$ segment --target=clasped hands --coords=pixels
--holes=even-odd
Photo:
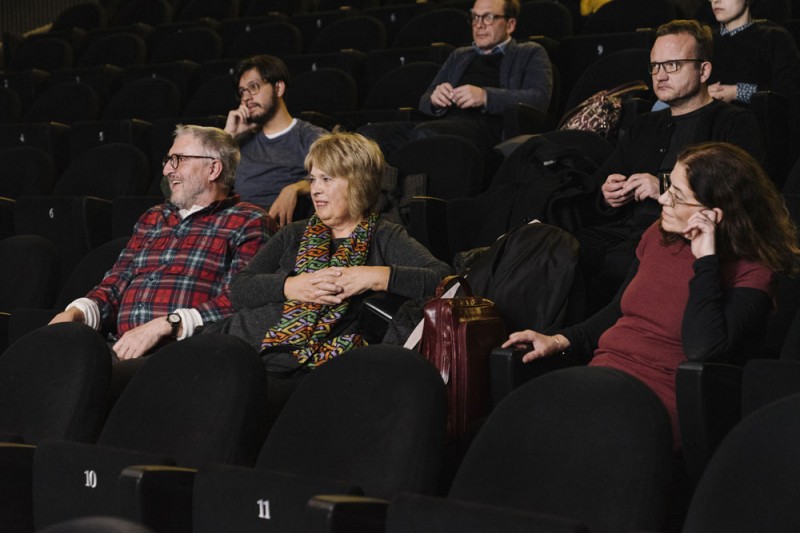
[[[369,290],[386,290],[389,274],[389,267],[355,266],[357,267],[329,267],[313,272],[303,273],[287,278],[284,287],[284,293],[287,298],[313,303],[328,305],[336,305],[353,296]]]
[[[612,207],[620,207],[632,201],[642,201],[649,198],[657,200],[660,194],[660,187],[658,178],[652,174],[644,173],[637,173],[627,177],[621,174],[610,174],[600,189],[607,204]]]
[[[472,85],[463,85],[455,88],[449,83],[445,82],[436,86],[431,96],[431,101],[433,105],[439,108],[447,108],[454,105],[459,108],[469,108],[482,107],[486,105],[486,92],[483,88]]]

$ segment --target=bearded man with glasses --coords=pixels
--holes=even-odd
[[[178,125],[170,152],[163,158],[163,173],[171,192],[169,202],[151,208],[140,217],[125,248],[101,282],[84,297],[72,302],[49,323],[78,322],[105,333],[117,360],[136,360],[165,342],[190,337],[202,327],[234,313],[229,294],[230,279],[249,262],[274,229],[274,224],[262,209],[230,195],[240,152],[230,135],[217,128]]]
[[[676,20],[658,27],[647,70],[651,76],[654,94],[669,108],[639,116],[619,140],[615,150],[595,175],[599,190],[597,205],[601,224],[582,230],[578,236],[581,246],[581,264],[587,291],[587,314],[596,311],[610,301],[624,280],[635,255],[635,248],[644,230],[658,218],[660,211],[658,200],[679,153],[688,146],[707,141],[724,141],[738,145],[762,163],[764,152],[760,133],[755,117],[748,111],[713,99],[709,93],[708,82],[712,69],[712,34],[709,28],[693,20]]]
[[[237,66],[234,76],[240,103],[239,107],[229,112],[224,130],[234,136],[241,150],[241,161],[236,174],[235,189],[242,199],[262,206],[281,227],[295,219],[295,211],[298,210],[298,218],[305,218],[311,210],[310,202],[301,202],[301,198],[307,198],[309,194],[304,161],[310,145],[327,131],[321,128],[291,116],[285,103],[289,82],[289,72],[283,61],[273,56],[259,55],[241,61]]]

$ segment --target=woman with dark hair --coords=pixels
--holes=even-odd
[[[743,150],[729,143],[705,143],[691,147],[681,153],[670,177],[672,182],[659,199],[662,209],[660,219],[643,233],[629,276],[612,303],[585,321],[550,336],[529,330],[512,333],[504,346],[533,344],[522,360],[526,362],[568,350],[578,354],[593,354],[590,365],[614,367],[641,379],[661,398],[672,418],[675,441],[679,443],[675,395],[675,373],[680,362],[718,360],[741,361],[758,353],[765,336],[766,318],[772,309],[775,273],[797,273],[800,255],[795,227],[775,187],[757,162]]]
[[[735,101],[749,103],[754,91],[773,91],[788,97],[800,96],[800,53],[790,33],[779,25],[765,20],[757,21],[753,20],[750,9],[755,0],[710,0],[712,9],[719,26],[714,32],[714,50],[709,90],[712,97],[729,102]]]

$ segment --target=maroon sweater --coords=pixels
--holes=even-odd
[[[729,262],[721,265],[717,256],[695,259],[688,243],[682,241],[666,246],[661,241],[661,234],[656,223],[646,230],[637,248],[637,261],[620,296],[610,305],[586,321],[563,332],[573,347],[595,349],[591,365],[613,367],[635,376],[649,386],[662,400],[672,419],[675,442],[679,442],[675,395],[675,374],[678,366],[682,361],[741,360],[752,355],[763,340],[766,317],[772,306],[774,274],[763,265],[743,260]]]

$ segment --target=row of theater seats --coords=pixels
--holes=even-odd
[[[723,441],[694,487],[680,485],[681,466],[673,460],[669,419],[661,403],[646,386],[616,369],[581,367],[553,371],[516,390],[496,406],[475,437],[457,471],[446,476],[446,401],[443,384],[436,370],[416,353],[388,345],[358,349],[321,367],[306,377],[272,426],[265,418],[266,385],[260,357],[244,342],[221,335],[194,338],[170,345],[149,358],[114,403],[109,398],[110,359],[106,345],[84,326],[69,324],[49,328],[24,338],[0,357],[0,413],[3,497],[0,520],[5,532],[37,531],[80,516],[122,516],[160,532],[282,531],[457,531],[461,533],[497,531],[594,532],[657,531],[792,531],[798,520],[796,479],[800,472],[800,402],[797,361],[752,361],[743,371],[741,401],[743,418]],[[78,348],[63,358],[63,342]]]

